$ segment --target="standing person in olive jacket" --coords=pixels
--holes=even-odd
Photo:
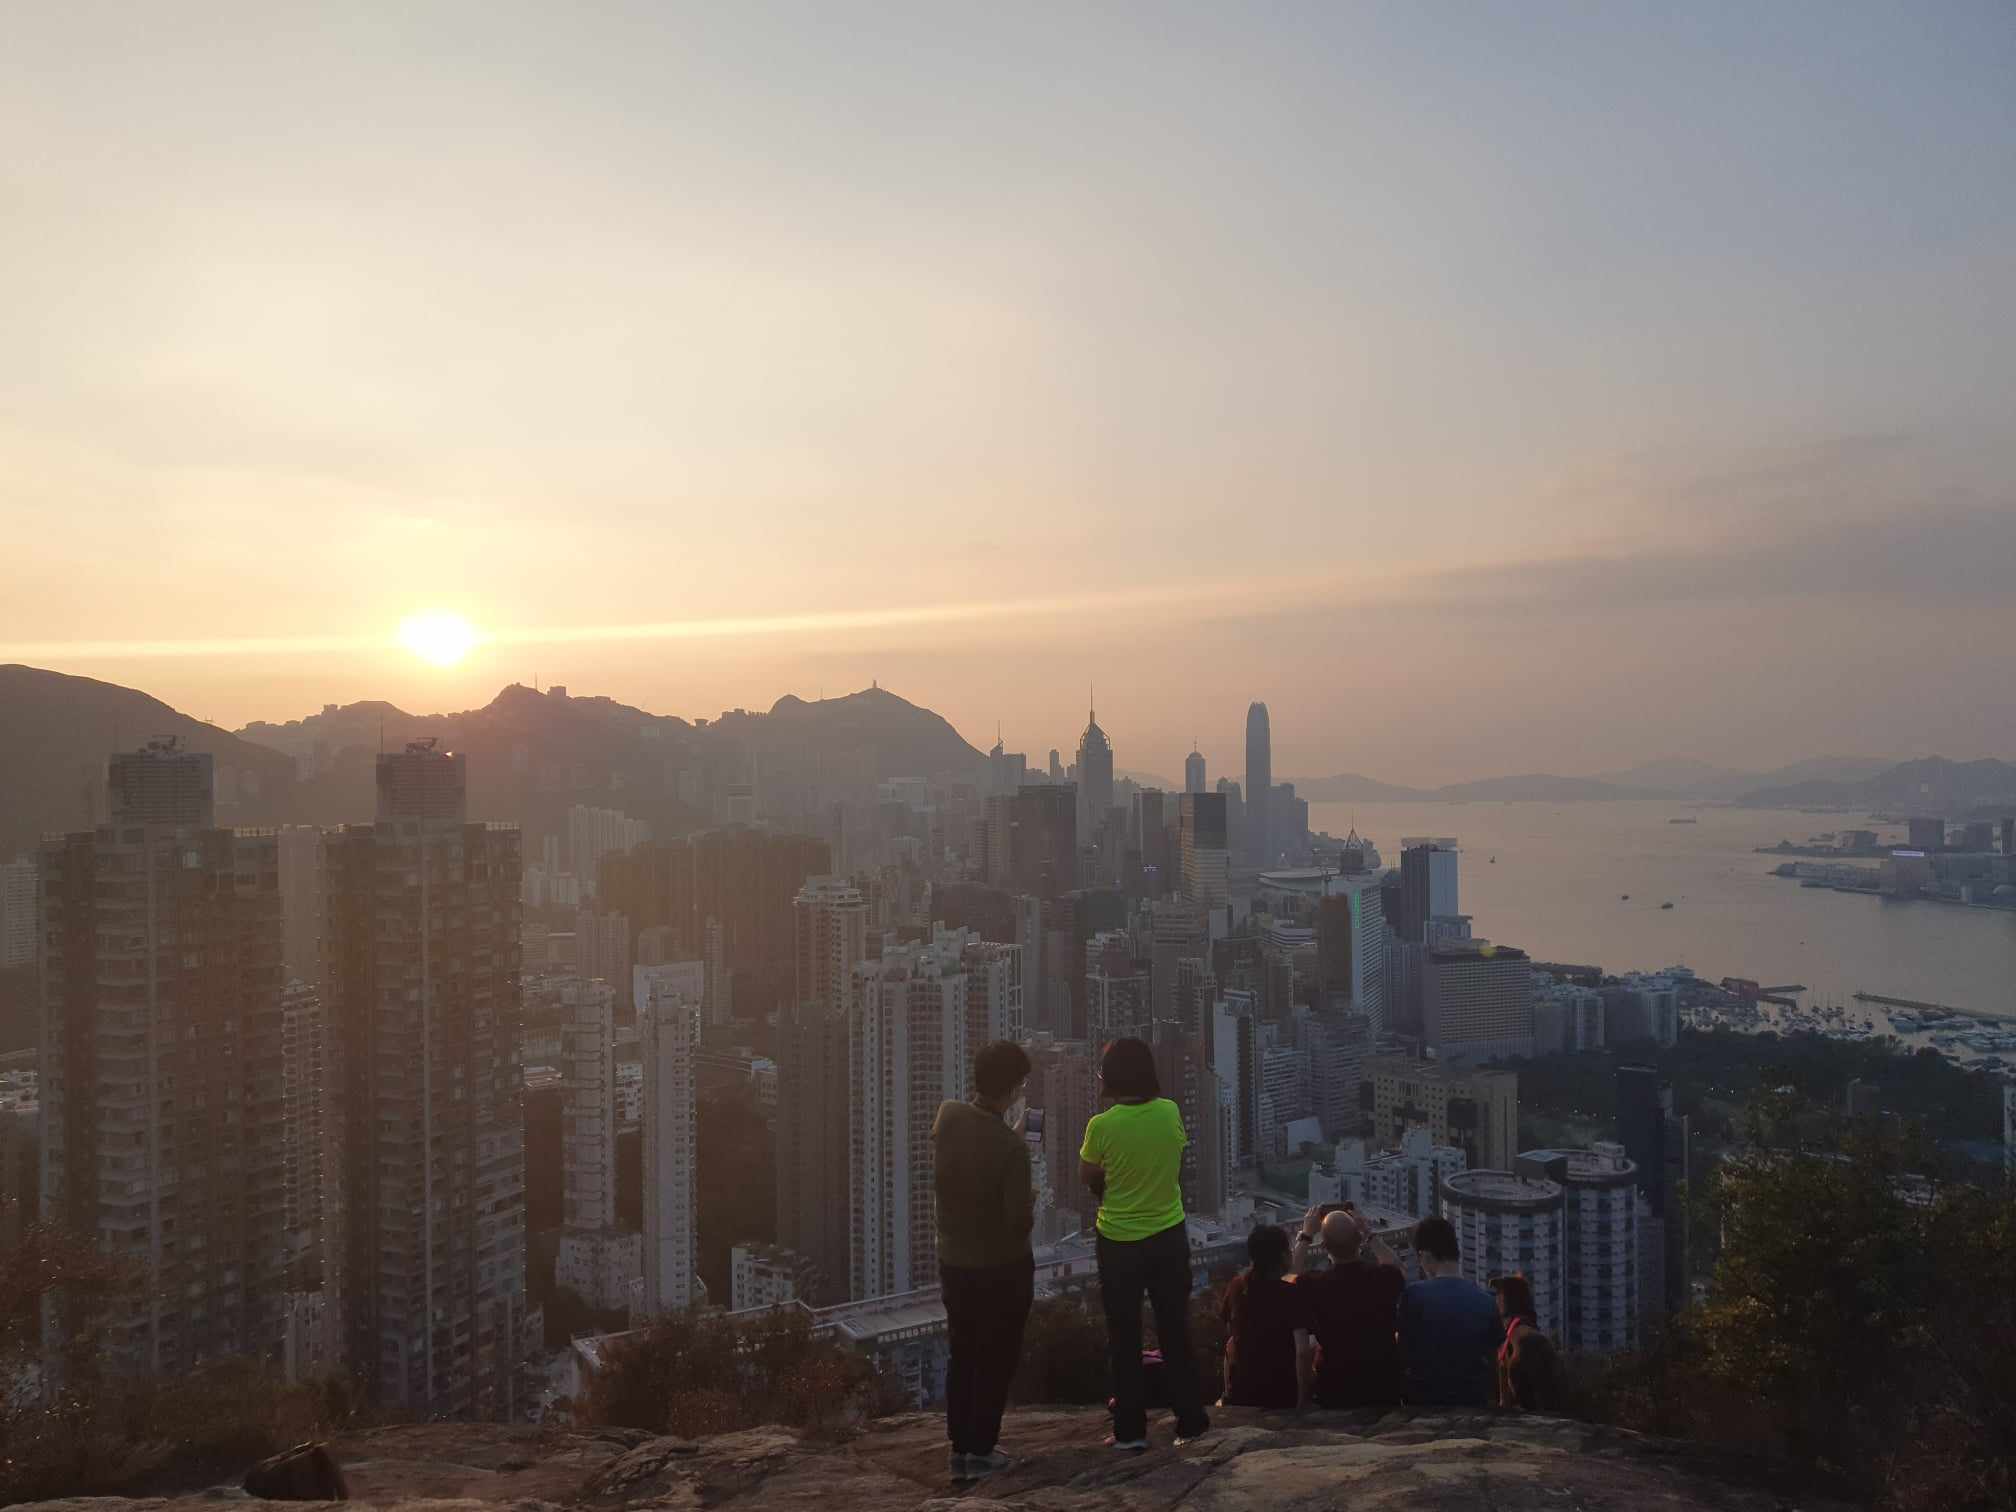
[[[1030,1156],[1020,1128],[1009,1124],[1005,1115],[1019,1099],[1032,1067],[1024,1051],[1011,1041],[995,1041],[975,1056],[973,1099],[941,1104],[932,1131],[938,1252],[950,1347],[946,1408],[952,1477],[973,1479],[1006,1467],[1011,1460],[997,1449],[1001,1421],[1033,1299],[1033,1190]]]

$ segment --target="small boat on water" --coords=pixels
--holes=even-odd
[[[1662,911],[1674,909],[1675,905],[1672,901],[1665,901],[1660,906]]]
[[[1668,824],[1694,824],[1698,823],[1697,817],[1673,817],[1668,819]]]
[[[1620,895],[1620,901],[1630,901],[1631,894],[1625,893]]]

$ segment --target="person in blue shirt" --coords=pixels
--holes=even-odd
[[[1415,1227],[1414,1247],[1424,1278],[1407,1286],[1398,1307],[1398,1334],[1408,1402],[1417,1405],[1487,1407],[1497,1399],[1497,1352],[1505,1334],[1496,1302],[1489,1290],[1461,1276],[1459,1243],[1453,1226],[1444,1218],[1430,1217]]]

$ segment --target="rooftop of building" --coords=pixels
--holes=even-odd
[[[1444,1197],[1467,1203],[1502,1206],[1508,1208],[1544,1208],[1558,1203],[1563,1195],[1563,1188],[1553,1181],[1528,1179],[1509,1171],[1478,1169],[1457,1173],[1443,1182]]]
[[[1484,942],[1474,942],[1472,947],[1460,946],[1434,949],[1429,952],[1429,959],[1437,963],[1456,964],[1482,960],[1501,960],[1524,962],[1531,960],[1526,952],[1515,947],[1495,945]]]
[[[1635,1179],[1637,1166],[1625,1153],[1621,1145],[1599,1143],[1589,1148],[1567,1147],[1544,1148],[1520,1152],[1519,1160],[1538,1162],[1565,1161],[1570,1181],[1591,1182],[1609,1181],[1620,1184]]]

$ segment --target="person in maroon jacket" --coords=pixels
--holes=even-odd
[[[1295,1278],[1289,1274],[1289,1238],[1278,1225],[1262,1225],[1248,1239],[1249,1267],[1228,1283],[1219,1314],[1227,1326],[1224,1368],[1224,1405],[1293,1410],[1300,1403],[1298,1356],[1307,1344],[1308,1334]]]

